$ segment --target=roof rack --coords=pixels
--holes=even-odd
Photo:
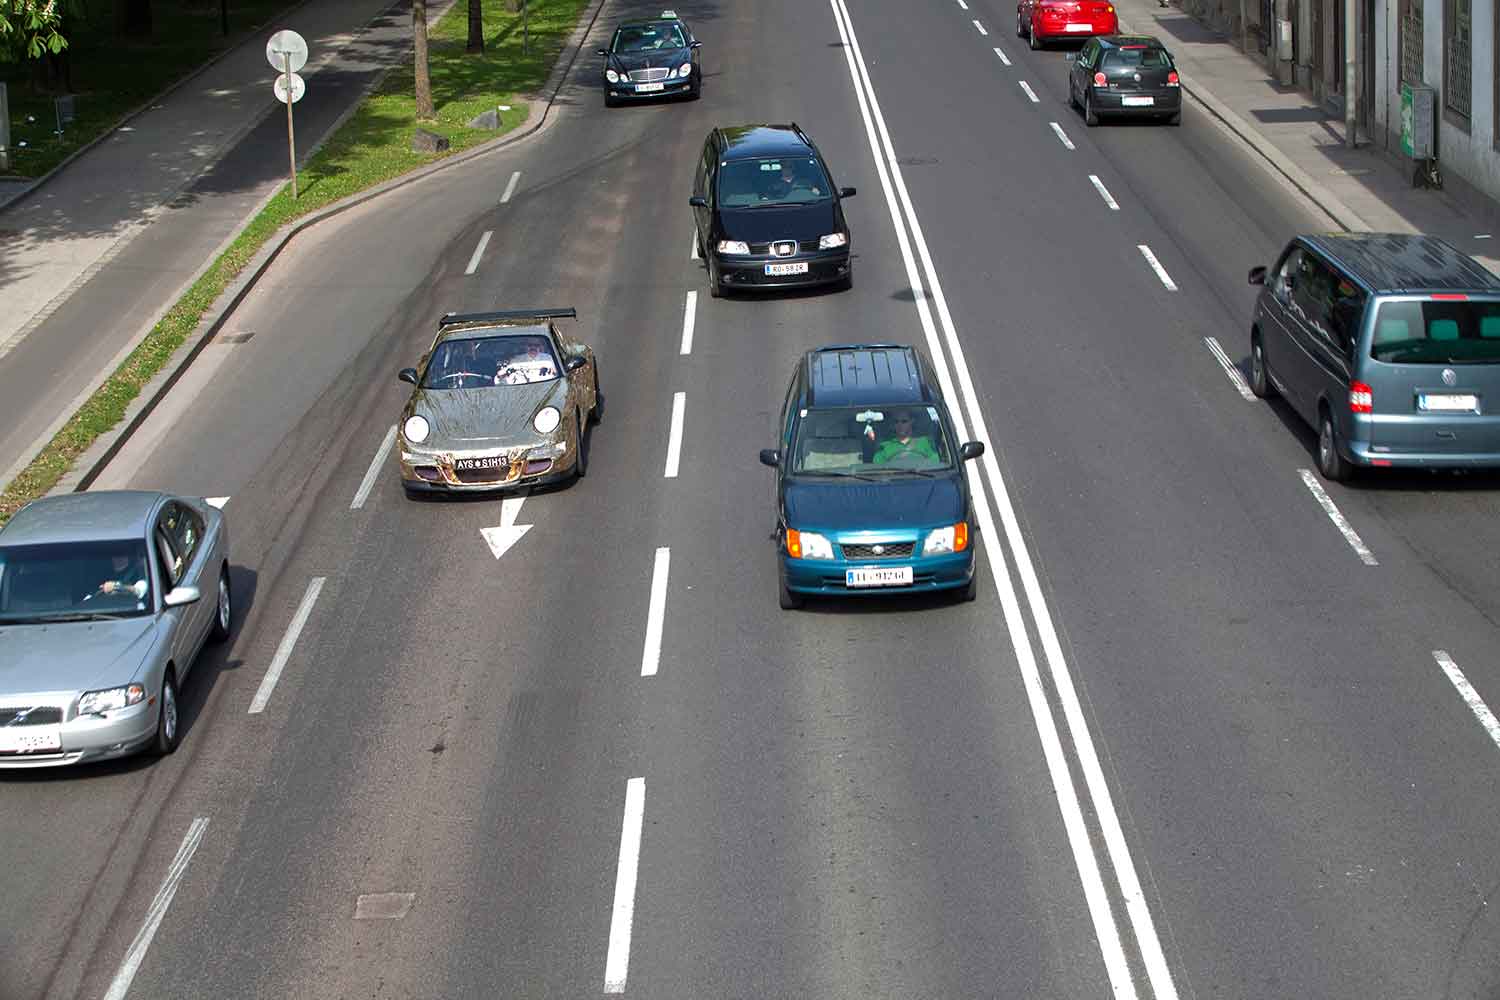
[[[572,307],[508,310],[464,314],[446,313],[438,321],[439,328],[461,323],[496,322],[508,320],[524,319],[577,318],[576,309]]]

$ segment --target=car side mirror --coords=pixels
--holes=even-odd
[[[570,372],[579,370],[587,364],[587,357],[581,355],[568,358],[565,364],[566,370]]]
[[[608,56],[609,53],[607,48],[597,48],[597,53],[602,56]]]
[[[175,607],[195,603],[201,599],[201,590],[194,586],[178,586],[167,593],[164,598],[164,604],[168,607]]]
[[[974,459],[983,455],[985,450],[985,446],[982,442],[976,441],[970,441],[962,444],[960,450],[960,456],[961,460],[966,461]]]
[[[856,196],[857,190],[855,187],[844,187],[839,190],[839,198],[846,198]]]
[[[776,449],[762,449],[759,453],[759,459],[762,464],[774,468],[779,466],[780,460],[780,452]]]
[[[692,207],[701,208],[707,208],[707,202],[705,197],[695,195],[695,196],[690,197],[688,204]]]
[[[1067,62],[1073,62],[1077,61],[1078,57],[1078,53],[1068,52],[1065,57]]]
[[[1265,266],[1257,266],[1250,269],[1248,276],[1248,282],[1252,285],[1263,285],[1266,283],[1267,269]]]
[[[418,374],[415,368],[410,367],[399,370],[397,378],[401,381],[416,385],[418,382]]]
[[[696,40],[690,43],[690,48],[695,49],[702,47],[702,42]]]

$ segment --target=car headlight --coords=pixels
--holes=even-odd
[[[548,406],[539,411],[534,418],[533,425],[536,430],[541,433],[550,433],[557,428],[561,420],[561,412],[554,407]]]
[[[419,444],[425,441],[430,433],[430,424],[425,418],[419,415],[414,415],[406,420],[403,426],[403,431],[407,441]]]
[[[620,75],[612,68],[610,69],[606,69],[605,75],[606,79],[609,83],[618,83],[620,79]]]
[[[823,250],[832,249],[846,246],[848,241],[846,232],[838,232],[821,236],[819,242],[819,248]]]
[[[114,688],[87,692],[80,697],[78,708],[78,715],[89,715],[118,710],[140,703],[145,697],[145,688],[138,683]]]
[[[927,536],[923,546],[923,556],[930,555],[962,552],[968,547],[968,522],[959,523],[933,530]]]
[[[747,243],[743,241],[727,240],[720,240],[717,245],[718,252],[725,254],[749,255],[749,248]]]
[[[788,555],[794,558],[817,559],[834,559],[831,542],[825,537],[816,533],[788,529],[786,533],[786,544]]]
[[[692,69],[692,63],[686,63],[677,70],[677,76],[684,78],[690,76]]]

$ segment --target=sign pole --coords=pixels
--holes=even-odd
[[[289,150],[292,196],[295,201],[298,197],[293,119],[293,102],[291,56],[284,53],[283,58],[286,98]]]

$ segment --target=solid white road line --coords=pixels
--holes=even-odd
[[[1114,211],[1119,211],[1119,205],[1107,189],[1098,176],[1090,174],[1089,179],[1109,208]]]
[[[664,474],[666,478],[676,478],[678,474],[685,405],[685,392],[676,392],[673,398],[673,405],[669,436],[668,453]]]
[[[311,581],[265,676],[249,708],[249,714],[260,714],[264,709],[307,621],[326,579],[325,577],[314,577]]]
[[[617,877],[607,955],[604,990],[608,994],[623,993],[626,985],[645,800],[644,777],[636,777],[628,780],[617,872]]]
[[[145,922],[127,950],[125,958],[105,994],[105,1000],[121,1000],[125,997],[172,899],[192,857],[202,840],[209,822],[208,817],[197,817],[192,822],[169,869],[165,879],[148,910]]]
[[[1379,565],[1376,558],[1335,505],[1312,471],[1307,469],[1298,469],[1301,479],[1328,516],[1360,558],[1363,563],[1369,566]]]
[[[383,465],[395,441],[397,428],[393,423],[389,428],[369,467],[359,486],[350,506],[351,511],[362,508],[372,489]]]
[[[979,20],[975,19],[971,21],[975,27],[982,36],[987,36],[988,33]]]
[[[1177,291],[1178,287],[1172,280],[1164,268],[1151,250],[1148,245],[1138,245],[1138,249],[1168,291]]]
[[[660,546],[656,551],[648,608],[648,619],[641,668],[641,676],[653,676],[657,673],[660,657],[670,559],[670,548]]]
[[[1176,1000],[1177,994],[1118,816],[1032,560],[992,448],[980,461],[995,490],[995,499],[1063,710],[1150,985],[1158,1000]],[[1037,667],[1012,581],[1005,566],[981,478],[972,469],[968,474],[978,502],[976,509],[984,536],[998,541],[989,563],[1028,697],[1114,996],[1119,1000],[1137,996],[1067,761]],[[937,273],[915,212],[844,0],[832,0],[866,130],[914,292],[922,287],[892,186],[900,199],[952,357],[953,369],[963,388],[964,405],[973,417],[975,439],[988,439],[983,416]],[[952,382],[925,295],[915,295],[917,309],[944,391],[952,392]],[[961,416],[954,415],[961,435],[965,433]]]
[[[1253,401],[1255,397],[1239,370],[1232,362],[1215,338],[1207,335],[1204,339],[1209,349],[1221,366],[1241,396],[1248,401]]]
[[[509,202],[516,188],[521,175],[521,171],[514,171],[505,189],[501,199],[502,204]]]
[[[1039,99],[1027,81],[1020,80],[1019,85],[1032,103],[1039,103]]]
[[[482,235],[469,261],[465,271],[465,275],[473,275],[476,271],[481,260],[484,251],[493,234],[493,231],[485,231]]]
[[[697,297],[697,290],[686,292],[686,300],[680,351],[680,355],[687,355],[691,353],[694,332]]]
[[[692,233],[690,244],[690,260],[699,260],[698,247],[698,236],[695,228]]]
[[[1012,65],[1009,59],[999,47],[995,47],[993,50],[996,56],[999,57],[1004,65],[1008,66]]]
[[[1074,150],[1075,146],[1058,122],[1050,122],[1049,125],[1062,144],[1069,150]]]
[[[1438,650],[1433,652],[1434,658],[1493,741],[1500,747],[1500,723],[1484,702],[1478,693],[1470,684],[1451,656],[1446,651]]]

